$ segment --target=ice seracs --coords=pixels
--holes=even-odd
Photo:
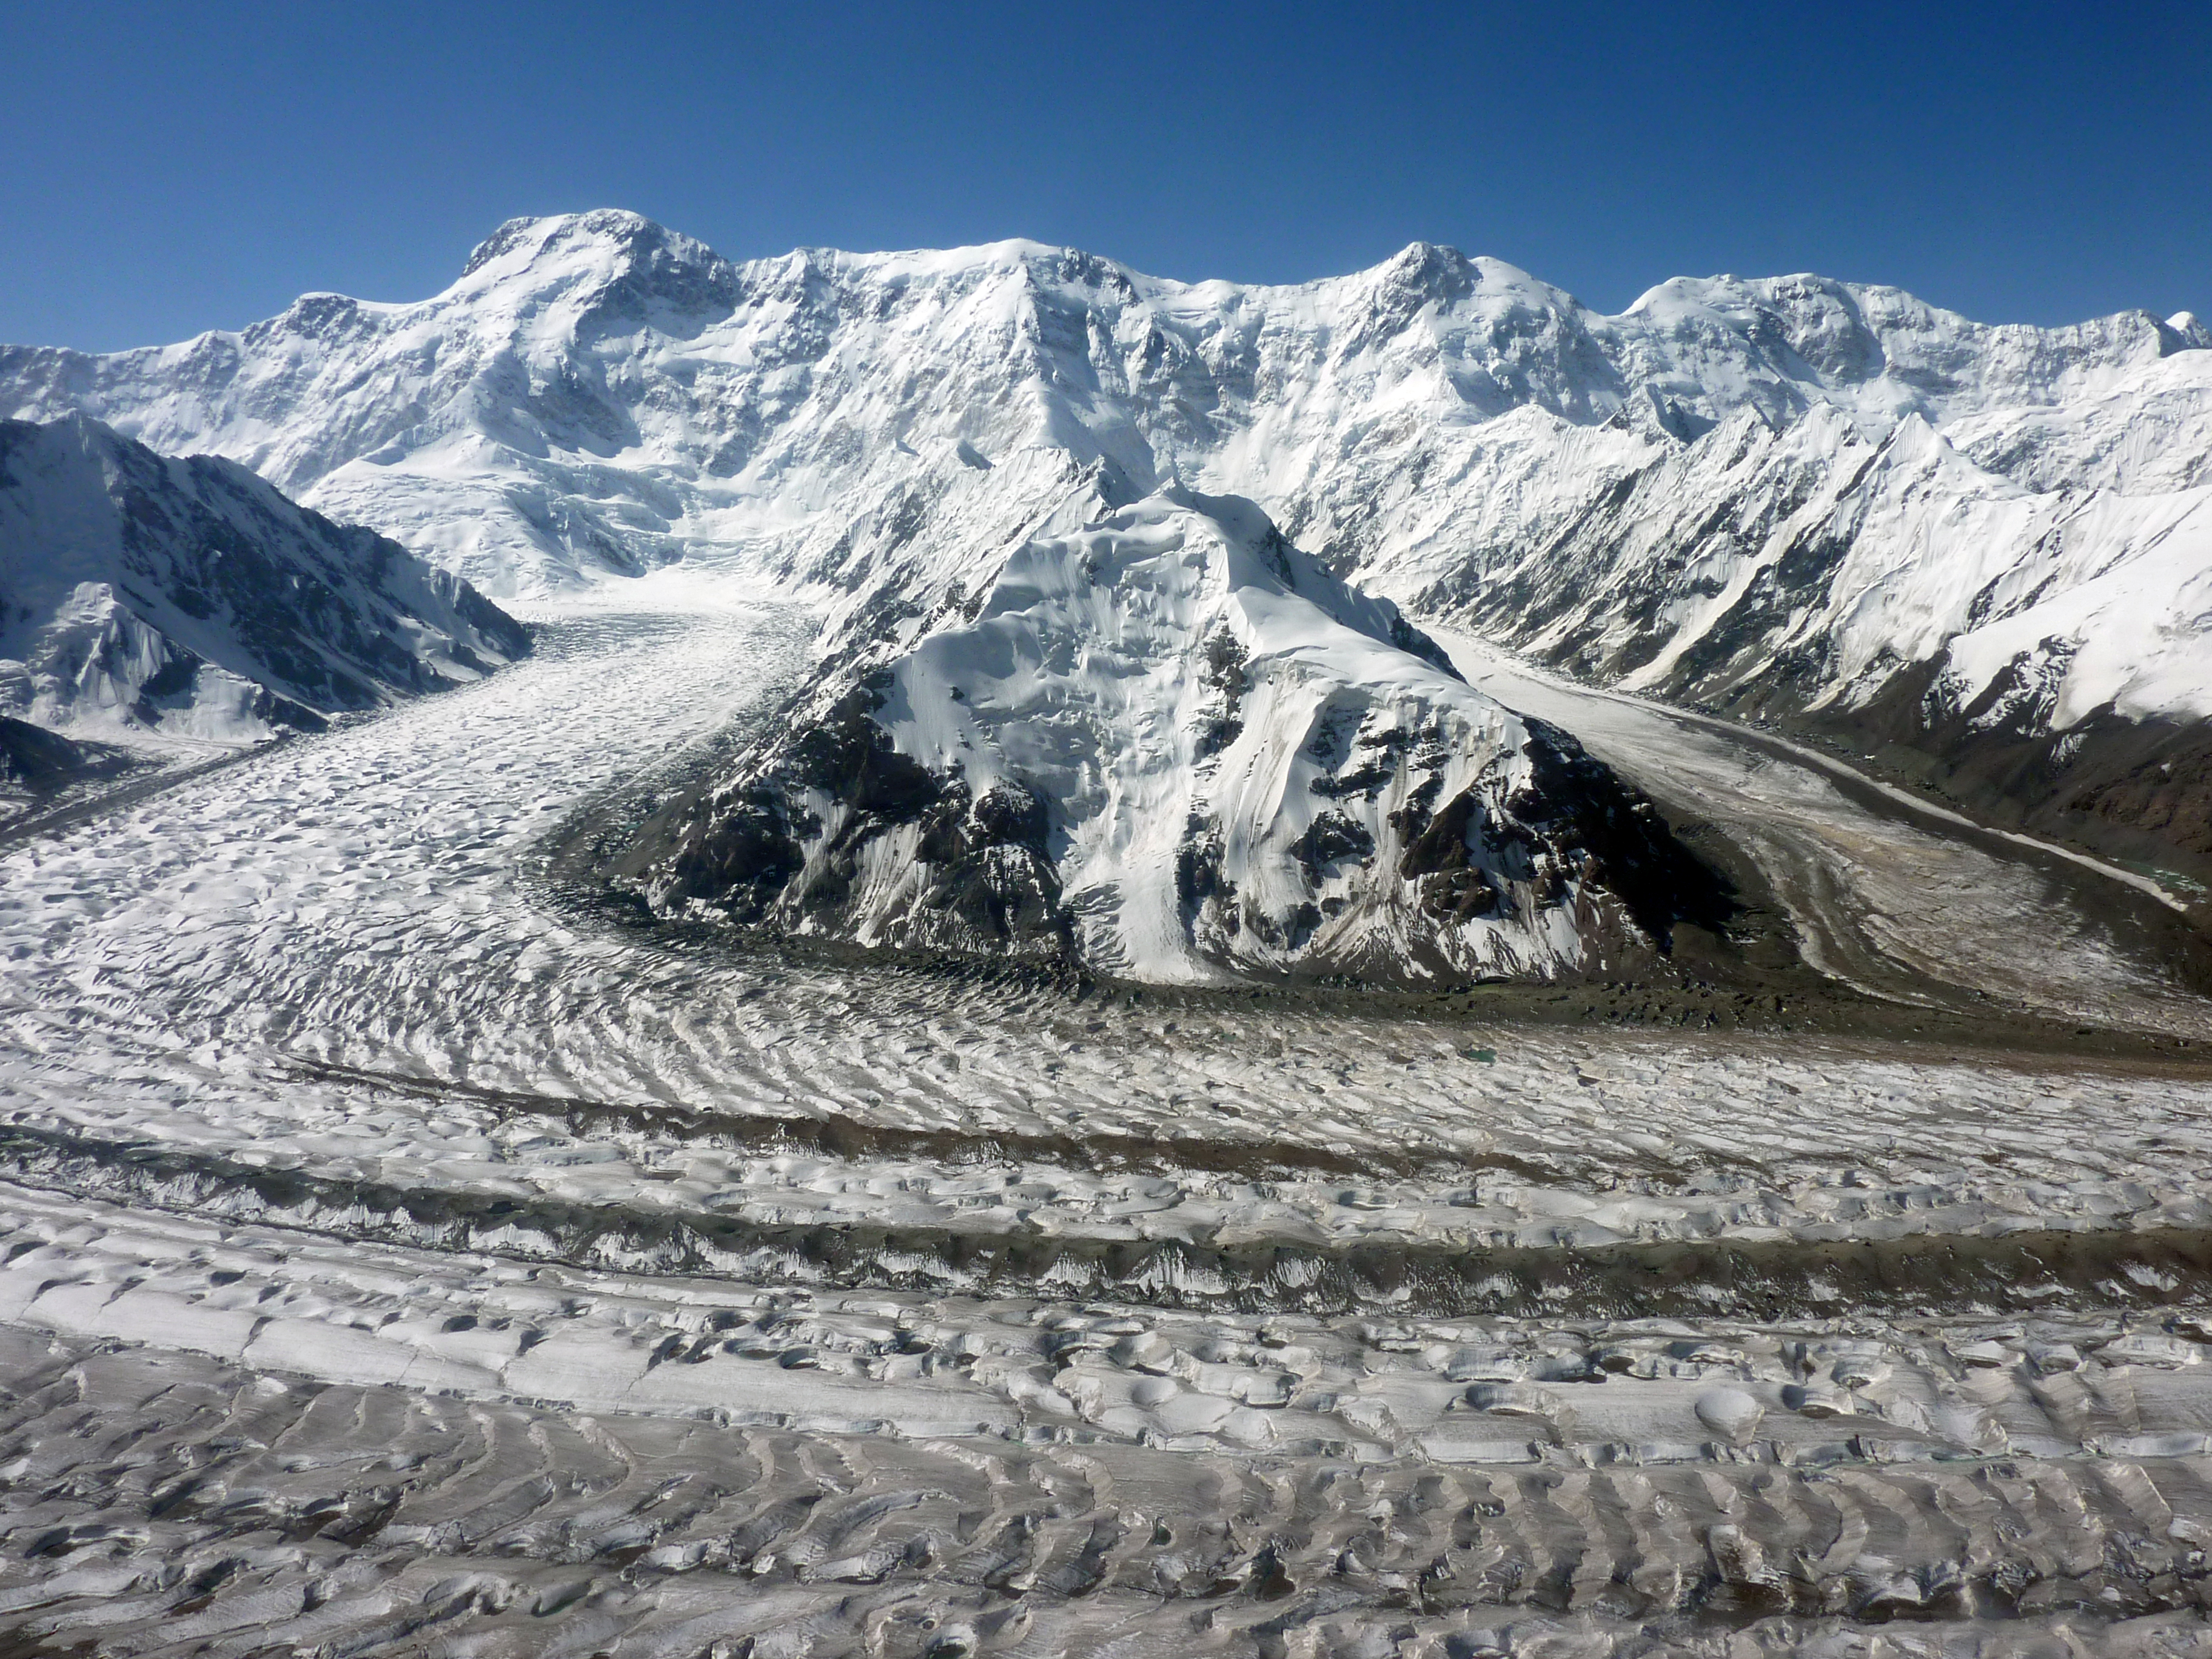
[[[151,732],[222,744],[258,739],[281,728],[319,729],[328,717],[471,680],[529,650],[527,632],[458,579],[368,530],[342,526],[299,507],[244,466],[206,456],[167,459],[94,422],[74,415],[50,424],[0,422],[0,715],[40,726],[106,738]]]
[[[1605,971],[1666,949],[1679,920],[1711,926],[1725,908],[1717,881],[1675,842],[1650,805],[1559,732],[1517,716],[1468,685],[1394,608],[1335,580],[1248,501],[1173,487],[1037,535],[1012,552],[973,613],[875,667],[832,672],[726,775],[651,823],[629,860],[633,880],[661,915],[708,915],[872,946],[1029,959],[1154,983],[1334,974],[1379,983]]]

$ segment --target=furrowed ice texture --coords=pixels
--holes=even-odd
[[[1117,509],[1091,496],[1010,556],[969,622],[955,618],[879,666],[833,663],[787,720],[708,788],[663,811],[629,859],[634,880],[662,915],[710,915],[878,946],[1026,959],[1154,981],[1218,981],[1255,974],[1352,975],[1370,981],[1610,972],[1665,946],[1683,911],[1710,925],[1726,909],[1719,883],[1676,843],[1650,805],[1556,729],[1518,716],[1472,688],[1395,609],[1335,580],[1248,502],[1170,488]]]
[[[164,449],[206,448],[242,461],[319,508],[392,535],[495,593],[536,590],[710,550],[836,603],[833,640],[890,629],[907,645],[1086,478],[1115,477],[1141,495],[1172,481],[1250,498],[1334,567],[1436,617],[1478,627],[1562,666],[1875,744],[1982,811],[2201,874],[2212,871],[2212,665],[2200,623],[2212,556],[2212,334],[2194,317],[2128,313],[2061,330],[1979,325],[1893,289],[1809,277],[1676,279],[1608,318],[1508,264],[1418,243],[1373,270],[1288,289],[1158,281],[1093,256],[1027,243],[873,256],[812,251],[740,264],[630,214],[606,211],[508,223],[479,248],[452,289],[419,305],[376,305],[319,294],[248,330],[110,356],[0,348],[0,413],[90,412]]]
[[[1551,526],[1670,461],[1709,470],[1771,426],[1820,492],[1883,447],[1940,497],[1956,422],[2045,385],[2050,443],[2003,486],[2126,504],[2201,486],[2178,443],[2126,416],[2092,477],[2075,416],[2195,328],[1984,332],[1874,291],[1758,285],[1759,305],[1879,313],[1878,352],[1810,324],[1714,324],[1715,284],[1595,321],[1502,268],[1423,250],[1380,275],[1292,292],[1178,289],[1037,248],[736,268],[621,215],[512,227],[430,307],[307,304],[283,325],[147,360],[193,390],[165,409],[282,451],[305,398],[330,410],[328,488],[407,520],[411,539],[530,575],[736,550],[532,605],[538,650],[507,672],[0,829],[0,1650],[238,1659],[284,1653],[880,1659],[1548,1659],[2212,1655],[2212,1023],[2148,878],[1992,834],[1799,744],[1545,670],[1462,634],[1417,632],[1294,550],[1294,538],[1408,590]],[[1119,879],[1125,915],[1200,811],[1238,902],[1346,900],[1307,942],[1407,951],[1404,887],[1496,896],[1430,948],[1473,946],[1536,898],[1504,854],[1595,852],[1632,921],[1633,896],[1574,804],[1638,805],[1531,715],[1558,721],[1717,846],[1799,962],[1749,986],[1580,985],[1438,997],[1120,990],[1048,973],[936,972],[634,922],[596,878],[608,851],[742,765],[793,832],[764,909],[845,844],[839,925],[944,949],[994,925],[1042,953],[1097,938],[1079,892]],[[1181,859],[1162,935],[1183,973],[1279,971],[1206,870]],[[7,793],[100,745],[0,720]],[[1573,627],[1535,570],[1453,603]],[[946,893],[917,892],[884,852],[941,835]],[[33,353],[57,397],[134,368]],[[1626,355],[1628,337],[1670,340],[1680,372]],[[710,455],[674,441],[747,407]],[[1438,824],[1443,869],[1403,867]],[[1419,836],[1397,817],[1440,775]]]
[[[463,581],[368,530],[342,526],[294,504],[243,466],[209,456],[168,459],[86,417],[69,416],[49,425],[0,422],[0,709],[16,723],[233,742],[258,739],[280,728],[319,730],[328,717],[474,679],[529,651],[528,633]],[[69,770],[59,750],[9,738],[9,771],[27,780]]]
[[[923,974],[641,929],[569,901],[559,850],[728,729],[763,730],[810,673],[813,614],[676,569],[537,607],[539,649],[508,672],[198,772],[0,850],[0,1626],[16,1650],[184,1659],[430,1652],[497,1656],[1248,1659],[1643,1659],[1790,1653],[1945,1659],[2212,1654],[2212,1079],[2185,1057],[2120,1065],[1778,1029],[1544,1024],[1210,994],[1115,996],[1034,975]],[[1554,716],[1731,827],[1834,972],[2016,1018],[2207,1034],[2205,1016],[2114,936],[2110,895],[2058,890],[2014,843],[1958,840],[1925,811],[1882,815],[1750,734],[1492,663],[1449,642],[1461,672]]]

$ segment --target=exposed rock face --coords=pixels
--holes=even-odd
[[[58,734],[9,716],[0,716],[0,784],[25,793],[49,790],[83,768],[90,758],[85,747]]]
[[[1560,731],[1518,717],[1468,687],[1392,607],[1348,587],[1289,543],[1251,503],[1170,489],[1118,508],[1090,501],[1096,516],[1041,534],[1011,555],[971,621],[955,620],[852,682],[837,670],[726,778],[650,825],[629,867],[654,908],[872,945],[1050,963],[1151,981],[1341,974],[1378,983],[1596,972],[1666,948],[1678,920],[1715,924],[1727,906],[1717,881],[1675,842],[1652,808]]]
[[[41,726],[154,729],[216,741],[252,739],[280,727],[319,729],[331,714],[362,710],[476,678],[529,650],[527,632],[461,581],[370,531],[341,526],[295,506],[242,466],[209,457],[167,459],[90,420],[73,416],[48,426],[0,422],[0,709]]]
[[[143,763],[143,759],[112,744],[75,741],[42,727],[0,714],[0,826],[9,825],[32,809],[48,804],[76,785],[112,779]]]
[[[107,783],[147,763],[147,758],[112,744],[75,740],[39,726],[0,714],[0,829],[19,828],[22,819],[37,809],[52,805],[77,786]]]

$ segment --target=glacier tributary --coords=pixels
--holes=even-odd
[[[2127,914],[2142,909],[2156,930],[2185,933],[2152,907],[2179,908],[2151,878],[2022,836],[1982,830],[1958,815],[1780,739],[1633,696],[1577,684],[1464,635],[1441,632],[1462,673],[1508,706],[1571,728],[1592,752],[1659,796],[1676,815],[1708,820],[1741,846],[1790,914],[1807,962],[1818,971],[1869,993],[2203,1037],[2212,1028],[2206,1006],[2129,932]]]

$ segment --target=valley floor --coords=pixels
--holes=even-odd
[[[1607,1030],[1380,1006],[1353,1018],[1304,1001],[1154,997],[793,957],[632,927],[579,895],[553,852],[594,820],[645,810],[631,783],[766,712],[806,665],[813,620],[678,571],[543,611],[537,656],[482,684],[198,774],[0,851],[0,1648],[110,1654],[1404,1654],[2211,1652],[2212,1072],[2173,1056],[2209,1033],[2157,901],[2098,874],[1964,830],[1715,726],[1539,680],[1457,641],[1477,682],[1562,725],[1718,837],[1817,969],[1905,1008],[2121,1030],[2150,1047],[2043,1059],[1807,1031]]]

